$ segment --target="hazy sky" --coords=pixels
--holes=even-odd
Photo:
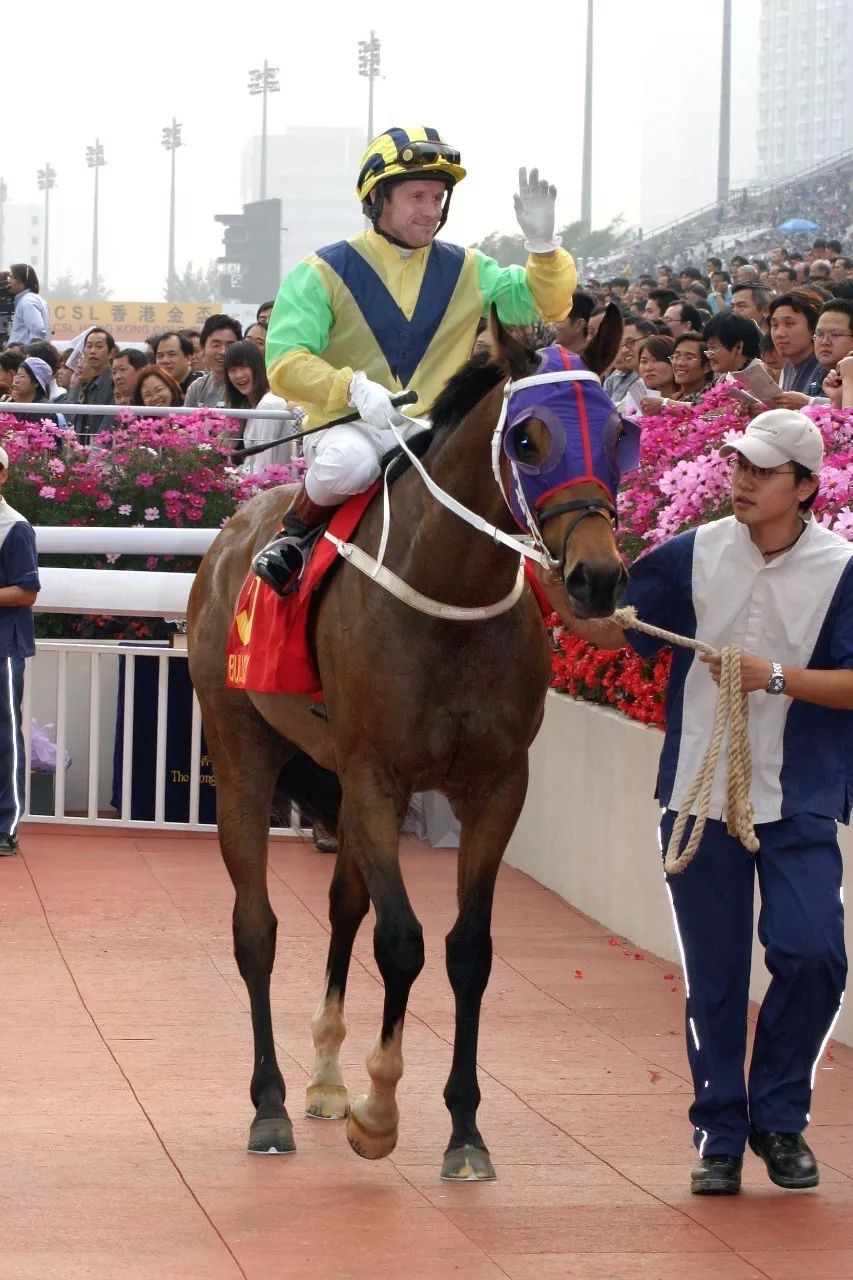
[[[470,176],[457,191],[445,236],[467,244],[492,230],[514,231],[512,195],[519,164],[537,165],[559,188],[558,221],[579,217],[586,0],[540,5],[466,5],[440,0],[416,9],[388,0],[358,6],[333,0],[321,5],[260,5],[241,7],[216,1],[169,8],[167,22],[143,8],[93,11],[81,22],[53,0],[39,8],[37,27],[49,37],[30,44],[27,57],[5,57],[3,83],[8,120],[0,148],[0,168],[13,202],[39,202],[35,172],[49,159],[58,174],[51,205],[51,277],[70,270],[82,281],[90,271],[92,175],[86,164],[86,146],[101,139],[108,164],[101,172],[100,271],[116,299],[158,300],[167,274],[169,155],[160,145],[162,127],[178,118],[186,145],[178,152],[177,262],[205,263],[220,252],[221,229],[212,214],[240,208],[240,153],[245,140],[259,131],[260,101],[247,95],[248,70],[267,60],[280,68],[282,91],[270,99],[270,132],[289,124],[366,125],[366,82],[357,76],[357,44],[374,27],[382,41],[383,79],[376,84],[376,127],[420,121],[436,125],[461,151]],[[715,197],[721,0],[694,6],[679,0],[596,0],[593,225],[619,214],[648,230]],[[759,0],[736,0],[734,19],[734,100],[732,179],[748,179],[753,173]],[[353,232],[361,226],[354,198]]]

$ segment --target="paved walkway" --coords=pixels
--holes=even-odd
[[[440,1094],[449,1065],[453,1010],[441,957],[453,907],[455,855],[408,841],[403,858],[407,882],[427,937],[428,964],[414,991],[406,1033],[400,1144],[389,1161],[363,1163],[348,1149],[341,1124],[303,1119],[300,1105],[310,1063],[309,1018],[319,998],[326,943],[326,890],[331,861],[301,842],[276,841],[271,856],[271,892],[280,923],[273,1012],[300,1153],[290,1158],[249,1158],[244,1151],[249,1119],[250,1032],[246,996],[231,956],[231,891],[214,841],[204,838],[41,829],[23,831],[24,857],[0,861],[0,1052],[0,1280],[438,1280],[457,1275],[467,1280],[838,1280],[853,1274],[853,1053],[836,1047],[821,1067],[811,1137],[822,1164],[824,1181],[817,1192],[780,1193],[749,1156],[741,1198],[703,1201],[685,1193],[693,1154],[685,1115],[689,1094],[681,1030],[684,994],[672,968],[616,938],[517,872],[502,872],[496,907],[494,968],[483,1017],[481,1121],[500,1179],[492,1185],[447,1185],[437,1179],[449,1124]],[[379,1025],[380,994],[367,927],[360,936],[349,996],[345,1066],[353,1094],[366,1086],[364,1058]]]

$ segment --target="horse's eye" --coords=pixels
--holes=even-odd
[[[514,438],[515,451],[518,459],[523,462],[534,462],[538,457],[538,452],[536,444],[531,435],[523,424],[515,429]]]

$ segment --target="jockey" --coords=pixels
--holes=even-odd
[[[501,321],[516,325],[561,321],[570,313],[577,277],[574,261],[554,236],[556,188],[539,179],[537,170],[521,170],[515,209],[529,255],[526,266],[502,267],[478,250],[434,240],[447,219],[453,187],[466,176],[459,153],[443,141],[435,128],[391,128],[372,143],[362,159],[356,190],[370,227],[349,239],[319,250],[293,269],[281,285],[269,325],[266,348],[270,386],[275,393],[306,408],[308,429],[336,420],[350,405],[361,420],[307,436],[304,452],[310,464],[301,487],[285,515],[282,532],[252,560],[254,573],[281,595],[295,589],[313,533],[347,497],[366,490],[379,476],[382,455],[397,444],[388,423],[403,423],[390,398],[407,387],[418,395],[412,412],[426,414],[448,379],[469,358],[479,319],[495,304]]]

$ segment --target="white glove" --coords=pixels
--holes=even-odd
[[[514,196],[515,211],[518,223],[525,236],[525,248],[529,253],[548,254],[561,247],[554,235],[555,221],[556,188],[544,179],[540,181],[538,168],[531,169],[528,182],[527,168],[522,167],[519,171],[519,191]]]
[[[354,374],[349,386],[349,405],[357,410],[363,422],[376,429],[387,430],[390,422],[398,425],[403,421],[402,417],[392,404],[391,395],[386,388],[368,378],[364,372],[360,371]]]

